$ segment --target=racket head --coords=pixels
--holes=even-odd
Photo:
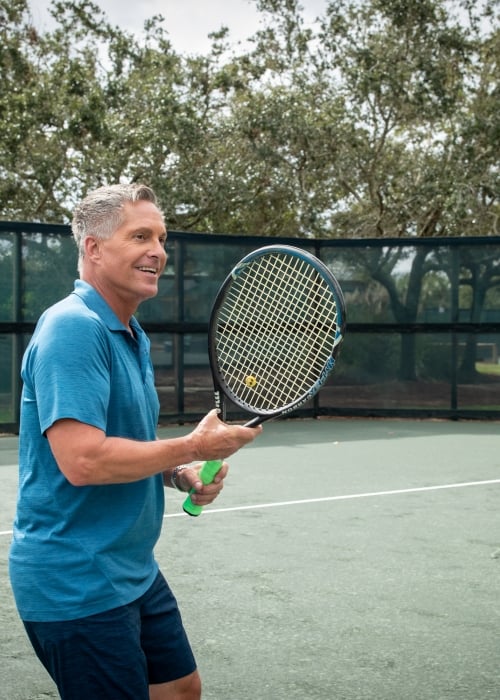
[[[238,263],[224,281],[214,302],[209,324],[209,357],[214,382],[215,402],[225,420],[225,396],[238,407],[254,415],[253,425],[289,413],[311,399],[326,381],[335,364],[345,332],[346,319],[345,304],[341,288],[331,271],[315,256],[304,250],[289,245],[270,245],[253,251]]]

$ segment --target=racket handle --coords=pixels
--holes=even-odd
[[[211,461],[206,461],[203,465],[200,471],[199,476],[204,485],[212,483],[216,475],[222,466],[222,460],[213,460]],[[201,514],[203,507],[193,503],[191,499],[191,494],[195,492],[194,488],[190,490],[190,492],[183,504],[183,510],[188,514],[192,516],[197,516]]]

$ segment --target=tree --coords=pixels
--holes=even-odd
[[[0,0],[1,65],[0,120],[1,204],[2,218],[66,222],[76,200],[93,185],[119,180],[145,180],[158,191],[171,229],[314,237],[356,237],[478,235],[494,233],[498,224],[498,67],[498,0],[477,2],[456,0],[331,0],[323,17],[306,27],[299,0],[256,0],[263,26],[252,38],[253,48],[243,53],[231,46],[227,28],[213,33],[211,50],[204,56],[180,56],[173,51],[161,16],[146,21],[141,39],[111,26],[97,6],[87,0],[53,1],[56,30],[42,34],[35,31],[25,0]]]
[[[171,148],[170,139],[175,136],[176,102],[172,88],[178,79],[177,60],[155,18],[146,23],[146,38],[142,43],[108,24],[97,6],[86,0],[53,3],[58,25],[54,31],[40,36],[32,25],[25,0],[16,0],[13,7],[7,0],[0,0],[3,37],[0,59],[3,79],[0,106],[0,118],[5,125],[0,142],[0,152],[4,173],[0,196],[4,218],[63,222],[69,219],[75,203],[85,191],[105,182],[145,179],[154,171],[159,178]]]
[[[96,45],[90,42],[73,52],[72,46],[73,32],[65,33],[64,14],[62,28],[51,35],[40,36],[31,23],[25,0],[17,0],[13,3],[0,0],[0,15],[2,22],[2,50],[0,56],[2,71],[2,90],[0,118],[5,128],[1,129],[0,150],[3,174],[0,196],[4,218],[54,221],[59,222],[67,217],[67,202],[74,184],[72,154],[84,151],[87,145],[100,134],[102,109],[99,114],[100,87],[96,80]]]
[[[460,282],[461,288],[469,288],[470,292],[469,317],[469,322],[478,324],[482,319],[482,314],[488,291],[500,289],[500,261],[489,255],[487,250],[477,250],[473,248],[462,250],[461,263],[462,273]],[[474,382],[478,377],[476,369],[476,335],[471,333],[466,336],[464,351],[459,368],[459,379],[464,382]]]

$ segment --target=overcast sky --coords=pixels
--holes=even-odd
[[[259,28],[258,15],[253,0],[131,0],[93,0],[104,12],[111,23],[129,31],[140,32],[145,19],[160,13],[165,19],[165,27],[175,50],[181,53],[206,53],[210,45],[207,35],[223,26],[229,27],[231,42],[243,41],[250,36]],[[47,10],[52,0],[28,0],[36,26],[43,28],[50,28],[50,16]],[[323,13],[327,0],[302,0],[306,21],[312,21],[319,15]]]

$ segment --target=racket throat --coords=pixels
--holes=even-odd
[[[226,421],[226,414],[225,403],[224,398],[219,390],[216,389],[214,392],[214,403],[215,407],[219,414],[219,418],[224,422]]]

